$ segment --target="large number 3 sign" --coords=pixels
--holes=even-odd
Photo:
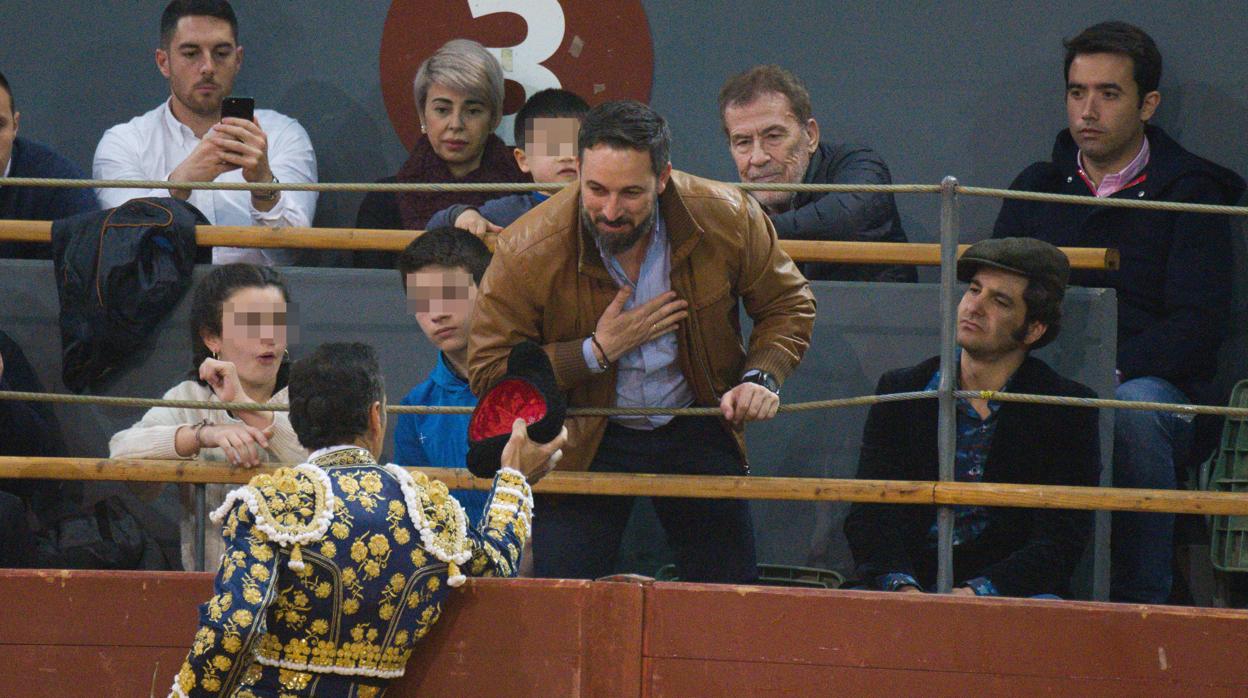
[[[474,18],[478,18],[495,13],[512,13],[520,16],[527,24],[527,32],[523,41],[516,46],[503,48],[486,46],[504,66],[505,76],[523,86],[526,96],[543,89],[562,87],[558,77],[541,63],[552,57],[563,42],[566,26],[563,10],[558,0],[469,0],[468,4]],[[504,135],[511,133],[514,114],[507,114],[500,125],[499,130]]]
[[[592,104],[615,99],[649,100],[653,69],[653,51],[648,22],[640,0],[616,0],[608,4],[593,0],[393,0],[383,31],[380,54],[381,89],[391,121],[403,144],[410,149],[419,135],[419,122],[411,84],[420,63],[449,39],[468,38],[482,43],[502,64],[507,84],[504,119],[497,133],[510,143],[514,114],[530,94],[553,86],[575,91]]]

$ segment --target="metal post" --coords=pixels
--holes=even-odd
[[[938,387],[938,436],[939,480],[953,481],[956,447],[956,416],[953,392],[956,388],[957,369],[955,363],[956,319],[955,293],[956,289],[956,267],[959,223],[957,193],[958,180],[948,175],[941,181],[941,223],[940,234],[941,256],[941,286],[940,290],[941,316],[940,379]],[[954,511],[950,506],[940,506],[937,512],[937,564],[937,592],[945,593],[951,592],[953,580],[953,533]]]
[[[195,511],[194,520],[193,558],[196,571],[205,571],[206,545],[206,483],[195,483],[194,488],[194,507]]]
[[[1094,525],[1092,569],[1092,599],[1098,601],[1108,601],[1110,596],[1111,527],[1112,516],[1110,511],[1100,510],[1095,512]],[[1114,431],[1113,421],[1115,416],[1113,410],[1100,410],[1102,467],[1099,484],[1102,487],[1113,487],[1112,472],[1113,435]]]

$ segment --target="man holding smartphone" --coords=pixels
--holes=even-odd
[[[192,190],[175,186],[181,182],[211,181],[264,183],[275,182],[316,182],[317,174],[315,155],[308,134],[297,121],[271,110],[258,110],[248,119],[247,101],[235,102],[244,109],[223,114],[222,108],[242,64],[243,49],[237,42],[237,18],[227,0],[172,0],[162,13],[160,46],[155,53],[157,67],[169,82],[171,97],[155,109],[106,131],[94,155],[93,176],[100,179],[168,180],[170,187],[158,189],[100,189],[97,194],[104,207],[114,207],[140,196],[170,196],[189,201],[215,225],[301,227],[311,226],[317,198],[316,192]],[[213,249],[213,264],[244,262],[263,265],[288,264],[293,260],[289,251],[218,247]]]

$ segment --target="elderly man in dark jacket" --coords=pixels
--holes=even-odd
[[[733,77],[722,88],[719,97],[720,116],[741,181],[759,183],[841,184],[892,184],[887,165],[872,149],[862,146],[821,142],[808,91],[795,75],[776,65],[760,65]],[[777,191],[756,191],[751,193],[764,207],[781,239],[834,241],[907,242],[892,194],[863,192],[821,193]],[[866,281],[915,281],[914,267],[858,265],[809,262],[801,266],[808,279]]]
[[[1227,333],[1232,291],[1230,219],[1217,215],[1005,200],[993,234],[1032,236],[1060,246],[1113,247],[1121,252],[1120,270],[1080,272],[1071,279],[1077,285],[1115,288],[1118,294],[1118,399],[1172,403],[1223,403],[1226,399],[1214,385],[1218,350]],[[1244,192],[1245,181],[1229,170],[1189,153],[1160,128],[1147,124],[1160,102],[1161,55],[1151,38],[1138,28],[1121,22],[1108,22],[1090,28],[1066,43],[1068,129],[1059,133],[1050,160],[1026,168],[1011,185],[1012,189],[1059,194],[1203,204],[1234,204]],[[1115,417],[1114,480],[1115,486],[1175,489],[1178,467],[1201,450],[1192,446],[1195,432],[1191,415],[1120,409]],[[1174,515],[1120,512],[1113,515],[1111,599],[1162,604],[1169,598]]]
[[[958,307],[958,388],[1083,397],[1095,396],[1087,387],[1062,377],[1028,352],[1053,340],[1060,330],[1061,303],[1070,266],[1062,252],[1038,240],[1016,238],[977,242],[958,263],[958,278],[971,282]],[[1100,472],[1098,415],[1095,409],[960,399],[957,404],[956,477],[957,481],[1095,486]],[[1010,596],[1067,595],[1069,579],[1088,539],[1092,525],[1091,512],[969,506],[956,508],[954,530],[954,593]],[[871,587],[891,591],[930,591],[936,579],[936,514],[932,507],[856,503],[850,510],[844,529],[861,577]],[[858,476],[865,479],[934,480],[938,478],[937,403],[933,400],[881,403],[872,407],[864,431]],[[876,392],[882,394],[934,389],[940,381],[939,360],[934,357],[914,367],[889,372],[882,377]]]

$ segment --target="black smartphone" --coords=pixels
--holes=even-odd
[[[249,121],[254,121],[254,112],[255,102],[253,98],[249,97],[241,97],[231,96],[225,98],[222,103],[221,110],[221,114],[222,118],[231,117],[243,119]]]

